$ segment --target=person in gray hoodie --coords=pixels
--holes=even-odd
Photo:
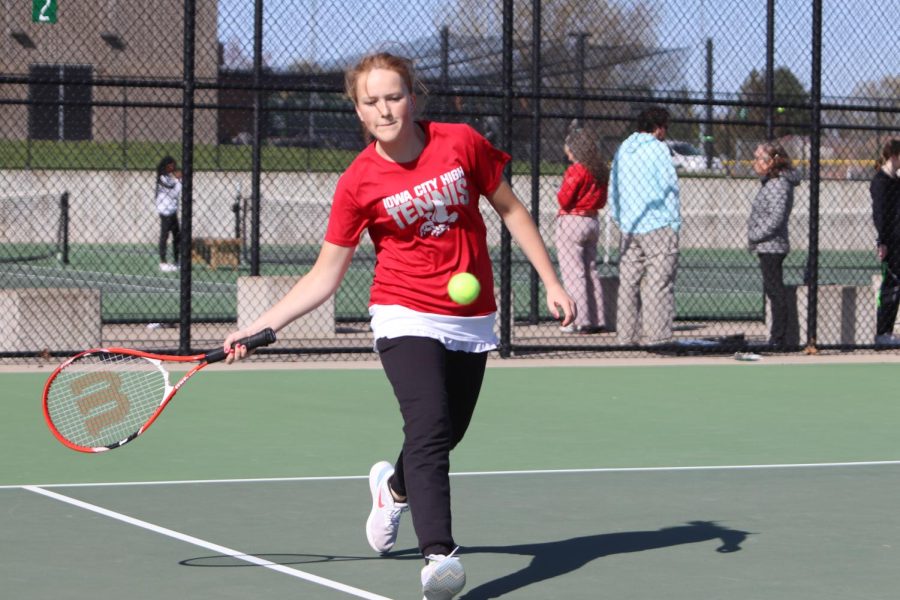
[[[774,350],[785,348],[788,316],[787,296],[783,280],[783,263],[790,249],[788,229],[788,222],[793,207],[794,189],[800,180],[799,174],[793,170],[791,158],[780,144],[773,142],[759,144],[754,153],[753,169],[761,179],[761,186],[752,202],[748,223],[749,250],[758,254],[763,282],[763,291],[771,306],[771,321],[768,343]]]
[[[619,286],[616,323],[617,337],[620,344],[635,345],[641,341],[641,324],[647,342],[651,344],[671,343],[675,311],[674,289],[679,252],[680,198],[678,180],[669,149],[664,142],[668,129],[669,115],[665,108],[651,107],[641,112],[637,119],[637,131],[624,140],[617,151],[612,165],[608,192],[611,215],[621,233],[619,271]]]

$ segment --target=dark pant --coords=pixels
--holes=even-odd
[[[893,331],[900,302],[900,249],[896,250],[889,249],[887,255],[882,263],[882,281],[879,293],[877,313],[876,335],[889,334]]]
[[[468,427],[476,405],[486,366],[487,353],[450,352],[437,340],[419,337],[401,337],[392,339],[383,338],[376,340],[381,362],[397,398],[404,423],[404,441],[390,485],[397,494],[408,497],[415,531],[422,554],[449,554],[456,546],[452,534],[449,470],[449,453],[463,437]]]
[[[160,215],[159,253],[161,263],[166,263],[166,243],[170,232],[172,234],[173,246],[173,259],[175,263],[179,262],[180,236],[180,231],[177,214],[171,215]]]
[[[769,343],[778,346],[783,346],[786,342],[786,335],[788,316],[788,310],[785,286],[783,282],[783,264],[786,254],[764,253],[758,255],[762,273],[764,294],[769,301],[772,315]]]

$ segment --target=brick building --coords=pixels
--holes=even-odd
[[[0,139],[13,140],[174,141],[181,138],[181,89],[184,3],[178,0],[58,0],[57,22],[32,22],[32,3],[19,0],[0,0],[0,76]],[[216,82],[219,61],[217,30],[218,0],[197,0],[195,74],[198,82]],[[214,110],[199,110],[195,124],[196,141],[210,144],[216,140],[216,115]],[[195,97],[197,104],[215,104],[215,91],[200,89]],[[120,104],[132,104],[125,111]]]

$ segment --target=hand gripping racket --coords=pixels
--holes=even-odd
[[[61,443],[74,450],[84,452],[101,452],[119,447],[133,440],[149,428],[187,380],[209,364],[223,360],[228,355],[222,347],[203,354],[188,356],[153,354],[131,349],[113,347],[87,350],[66,360],[48,378],[43,391],[43,412],[50,430]],[[272,329],[265,330],[236,342],[252,349],[271,344],[277,339]],[[172,363],[197,363],[172,386],[165,364]]]

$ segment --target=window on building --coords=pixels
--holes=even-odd
[[[29,138],[37,140],[92,140],[92,83],[93,69],[89,66],[55,65],[32,65],[30,69],[29,99],[32,102],[29,107]]]

